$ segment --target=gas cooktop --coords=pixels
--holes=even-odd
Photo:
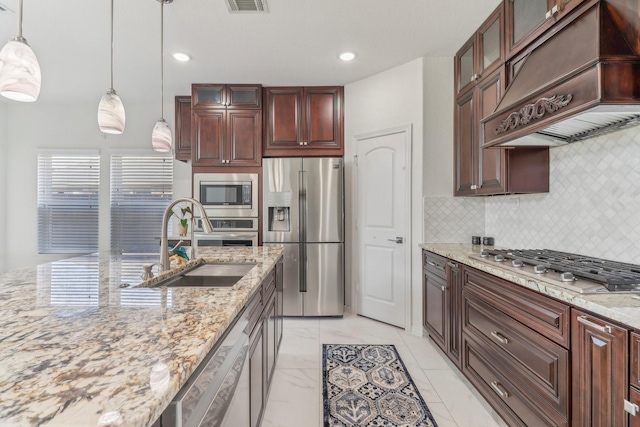
[[[541,278],[558,286],[583,293],[618,292],[640,292],[640,265],[630,264],[545,249],[489,249],[477,254],[470,254],[471,258],[481,260],[490,264],[495,264],[507,270],[513,271],[532,278]]]

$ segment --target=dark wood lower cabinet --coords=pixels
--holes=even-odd
[[[458,264],[451,261],[447,261],[446,272],[447,270],[447,288],[449,295],[449,307],[450,313],[449,320],[448,343],[447,352],[450,359],[461,369],[462,357],[462,292],[461,281],[462,277],[461,270]]]
[[[265,363],[263,355],[263,328],[264,323],[261,320],[256,326],[252,334],[251,333],[249,364],[250,386],[250,413],[251,427],[255,427],[259,426],[261,422],[265,404],[264,394],[265,390],[264,373],[265,375]]]
[[[446,323],[449,317],[449,312],[447,308],[446,287],[447,285],[445,280],[428,272],[424,272],[424,279],[425,305],[426,308],[425,315],[425,326],[433,340],[443,351],[447,352],[447,345],[446,341],[447,327]]]
[[[282,299],[282,273],[278,274],[282,266],[281,260],[263,282],[262,291],[262,302],[259,306],[260,310],[256,312],[256,321],[250,336],[249,352],[250,412],[251,427],[259,426],[261,424],[269,393],[277,359],[282,330],[282,322],[283,318],[282,305],[278,305],[278,301]]]
[[[516,383],[508,370],[503,369],[503,361],[495,356],[491,349],[484,344],[479,342],[472,335],[464,334],[463,339],[463,373],[510,426],[530,427],[535,426],[569,426],[569,421],[560,419],[554,419],[553,414],[546,411],[536,405],[527,389]]]
[[[282,340],[283,332],[283,295],[284,291],[283,274],[283,262],[281,259],[276,266],[276,310],[277,314],[276,321],[276,333],[277,349],[279,349],[280,344]]]
[[[628,388],[628,364],[629,360],[628,331],[623,328],[605,320],[576,309],[572,309],[572,345],[573,359],[572,363],[573,383],[573,426],[612,427],[626,427],[628,423],[627,414],[624,410],[624,402]]]
[[[460,264],[439,255],[423,251],[424,328],[509,426],[640,427],[640,334],[614,322],[469,266]]]
[[[629,394],[629,404],[635,405],[635,408],[640,408],[640,390],[639,390],[631,386]],[[635,414],[628,414],[629,420],[629,427],[640,427],[640,411],[636,409]]]
[[[276,358],[278,347],[278,342],[276,332],[277,311],[276,300],[276,296],[274,291],[266,305],[265,333],[266,341],[266,376],[267,388],[268,390],[275,368]]]
[[[436,344],[443,350],[456,366],[461,367],[461,320],[460,311],[461,305],[460,270],[458,264],[434,254],[426,254],[423,258],[424,265],[423,270],[423,292],[424,302],[423,325]]]

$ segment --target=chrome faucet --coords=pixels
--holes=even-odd
[[[161,243],[160,262],[160,271],[162,272],[170,269],[168,242],[168,220],[173,207],[180,202],[186,202],[191,203],[198,208],[202,221],[203,228],[205,233],[211,233],[214,231],[212,226],[203,206],[197,201],[191,198],[178,198],[173,201],[166,209],[163,216],[162,225]]]

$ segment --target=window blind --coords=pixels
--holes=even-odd
[[[172,199],[173,189],[173,157],[117,155],[111,155],[111,188],[110,195],[111,217],[111,248],[122,253],[159,253],[159,248],[163,214]]]
[[[38,154],[38,253],[55,253],[72,254],[96,252],[98,248],[99,195],[100,173],[99,155],[49,154]]]

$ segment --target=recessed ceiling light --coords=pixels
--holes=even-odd
[[[356,55],[352,52],[344,52],[339,55],[340,59],[344,61],[350,61],[354,59]]]
[[[173,58],[178,61],[185,62],[190,61],[191,57],[188,54],[180,52],[176,52],[172,54]]]

